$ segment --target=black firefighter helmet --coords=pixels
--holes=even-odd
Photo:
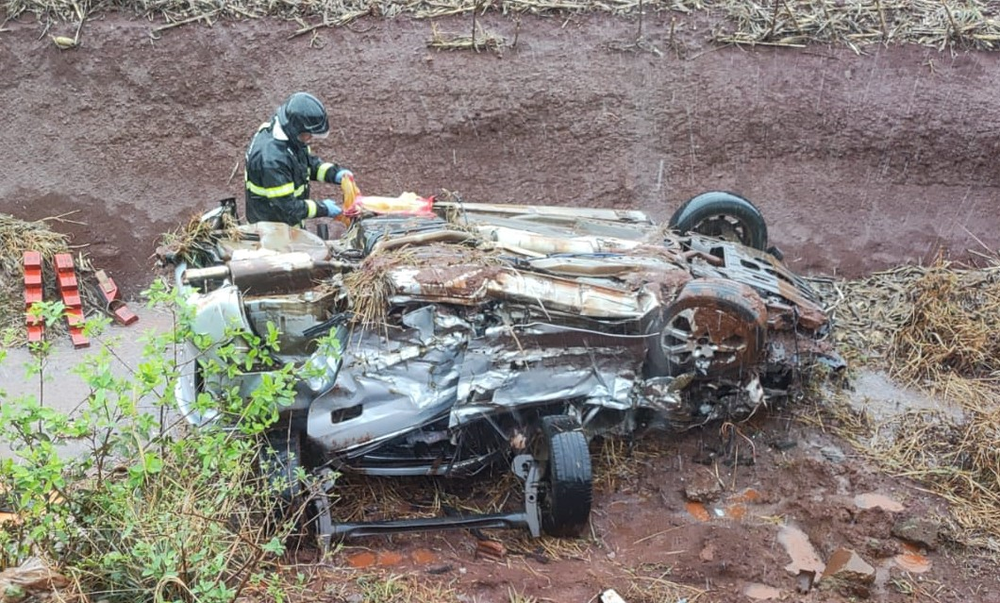
[[[324,106],[320,100],[311,94],[304,92],[295,92],[278,108],[277,115],[278,123],[290,140],[297,141],[300,134],[307,133],[320,138],[325,137],[329,131],[329,124],[327,114]]]

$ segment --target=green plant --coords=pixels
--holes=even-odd
[[[249,584],[264,585],[271,593],[280,591],[275,561],[284,553],[284,541],[300,524],[298,515],[285,515],[280,495],[290,485],[261,470],[259,459],[264,433],[277,421],[279,407],[293,399],[293,366],[280,366],[273,358],[279,335],[273,327],[262,337],[229,328],[225,344],[215,346],[190,330],[192,314],[181,293],[156,282],[147,293],[151,304],[176,308],[174,330],[145,338],[143,360],[122,375],[100,321],[88,323],[88,334],[103,345],[75,369],[89,389],[89,396],[70,416],[45,406],[45,397],[58,394],[44,387],[49,346],[37,345],[29,372],[39,380],[39,395],[11,399],[0,390],[0,440],[11,443],[15,456],[0,460],[0,491],[4,490],[20,521],[0,532],[0,569],[18,564],[31,554],[51,559],[85,591],[110,601],[194,601],[210,603],[234,601]],[[203,350],[197,361],[208,378],[232,378],[249,369],[267,369],[258,387],[247,395],[234,386],[216,399],[202,393],[197,404],[219,411],[219,421],[193,431],[175,412],[174,385],[183,366],[174,349],[191,340]],[[61,315],[63,309],[54,305],[38,309],[47,320]],[[67,453],[65,444],[82,445],[83,452]],[[336,345],[331,336],[322,345]]]

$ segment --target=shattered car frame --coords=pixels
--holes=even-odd
[[[524,510],[506,514],[341,524],[332,522],[320,492],[319,530],[326,538],[445,527],[527,527],[533,534],[578,535],[589,519],[592,494],[588,439],[601,434],[632,434],[651,427],[677,431],[718,419],[739,420],[794,391],[798,374],[819,360],[842,365],[826,340],[829,322],[809,284],[786,268],[767,244],[766,227],[755,206],[735,194],[712,192],[692,199],[676,212],[667,229],[656,225],[642,211],[436,202],[433,216],[364,215],[338,240],[326,240],[303,229],[272,223],[246,224],[222,234],[223,206],[202,217],[220,227],[210,245],[183,258],[167,254],[196,309],[194,331],[214,342],[207,350],[187,343],[189,362],[176,391],[180,407],[192,423],[205,424],[216,416],[196,409],[197,395],[235,388],[249,396],[267,371],[237,371],[233,376],[207,376],[199,369],[232,324],[255,334],[275,325],[279,332],[278,363],[310,368],[296,385],[294,402],[283,409],[272,443],[289,467],[301,464],[319,474],[348,471],[380,476],[467,475],[507,462],[524,483]],[[338,355],[316,345],[316,338],[334,332],[342,347]]]

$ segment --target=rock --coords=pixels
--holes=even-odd
[[[840,448],[833,446],[826,446],[820,449],[820,451],[824,458],[834,463],[843,463],[846,459],[846,455]]]
[[[867,598],[871,595],[871,587],[874,583],[876,578],[876,570],[854,551],[842,548],[837,550],[830,558],[822,578],[821,588],[825,590],[835,590],[852,597]]]
[[[834,552],[827,563],[823,578],[833,577],[848,581],[866,585],[874,584],[877,571],[858,554],[850,549],[841,548]]]
[[[786,451],[791,449],[797,446],[797,441],[790,439],[781,439],[770,442],[770,446],[776,450],[781,451]]]
[[[915,517],[905,517],[896,522],[892,527],[891,534],[896,537],[921,546],[928,550],[934,550],[937,545],[937,540],[940,527],[939,523],[931,520]]]
[[[709,562],[714,560],[715,556],[715,547],[712,543],[703,548],[699,554],[699,558],[704,562]]]
[[[779,600],[784,598],[781,591],[777,588],[762,584],[756,583],[751,583],[745,587],[743,593],[748,597],[755,600]]]
[[[713,475],[697,474],[685,487],[684,493],[687,500],[696,502],[707,503],[717,500],[720,496],[722,492],[722,487],[717,478]]]

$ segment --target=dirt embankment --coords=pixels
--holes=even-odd
[[[668,12],[645,21],[646,39],[664,53],[613,51],[608,46],[635,37],[635,23],[598,16],[558,19],[525,17],[517,30],[517,44],[502,54],[430,51],[431,21],[369,21],[291,39],[292,23],[262,21],[181,27],[150,37],[151,23],[110,16],[85,23],[81,48],[61,52],[32,22],[8,23],[0,38],[0,103],[9,109],[0,136],[4,156],[0,211],[25,219],[64,215],[54,227],[67,232],[134,295],[148,281],[155,238],[222,197],[242,194],[242,152],[250,134],[292,90],[311,90],[328,102],[334,133],[315,150],[354,169],[364,193],[459,191],[467,200],[640,208],[663,220],[686,198],[707,189],[735,189],[760,204],[770,223],[771,237],[798,271],[852,276],[904,262],[926,261],[940,248],[961,256],[968,248],[998,247],[995,201],[1000,178],[995,167],[999,110],[997,54],[948,54],[921,47],[873,47],[865,57],[843,49],[716,48],[703,45],[692,20],[681,58],[670,46]],[[513,22],[484,20],[487,27],[513,39]],[[464,31],[468,19],[436,20],[439,30]]]

